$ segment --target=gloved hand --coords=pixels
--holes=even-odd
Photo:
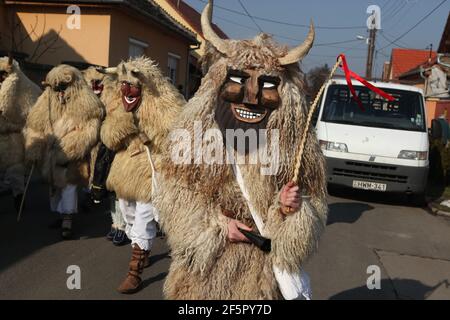
[[[96,186],[94,184],[91,188],[91,192],[90,193],[92,202],[96,204],[100,204],[105,197],[106,199],[107,194],[107,190],[104,188],[100,186]]]

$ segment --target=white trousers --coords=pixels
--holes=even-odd
[[[111,214],[112,222],[112,226],[117,229],[125,231],[126,225],[120,207],[119,202],[120,201],[115,198],[115,196],[109,195]]]
[[[119,199],[119,206],[126,224],[125,231],[132,244],[137,244],[140,249],[148,251],[152,248],[153,240],[156,236],[157,231],[156,224],[159,218],[158,211],[151,203],[145,203],[141,202],[129,201],[123,199]]]
[[[50,206],[52,211],[57,212],[61,214],[73,214],[77,213],[78,205],[78,201],[77,186],[69,184],[63,188],[58,188],[52,197],[50,197]]]

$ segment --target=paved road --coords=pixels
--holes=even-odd
[[[330,214],[327,229],[322,239],[318,253],[308,262],[306,269],[310,273],[315,299],[450,299],[450,289],[446,280],[450,280],[450,220],[432,215],[422,209],[408,206],[392,196],[337,191],[329,198]],[[0,244],[0,299],[162,299],[162,286],[170,260],[164,239],[157,239],[153,253],[153,266],[144,272],[144,289],[136,295],[124,296],[116,293],[115,289],[126,272],[130,251],[128,246],[117,248],[103,238],[109,228],[109,216],[103,207],[77,216],[77,238],[72,241],[60,241],[58,232],[47,227],[55,218],[47,212],[46,187],[36,182],[32,186],[26,211],[21,222],[17,224],[9,197],[0,197],[0,224],[2,228]],[[68,290],[66,286],[67,275],[66,270],[69,265],[78,265],[81,269],[81,290]],[[366,284],[368,276],[367,267],[371,265],[379,266],[382,278],[380,290],[368,290]]]

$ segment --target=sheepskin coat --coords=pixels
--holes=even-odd
[[[23,172],[23,168],[18,170],[19,167],[23,167],[24,157],[24,147],[23,130],[28,113],[38,98],[41,93],[40,88],[25,76],[20,69],[19,65],[15,60],[10,67],[6,56],[0,59],[0,71],[6,71],[8,74],[6,78],[0,85],[0,173],[9,170],[17,170]]]
[[[117,88],[117,76],[113,74],[107,74],[98,71],[98,68],[92,66],[82,71],[83,76],[87,84],[93,89],[92,86],[93,81],[99,81],[103,88],[102,92],[99,96],[100,100],[102,103],[105,111],[105,115],[110,114],[117,105],[109,101],[114,98]],[[96,146],[92,149],[90,157],[91,160],[90,165],[90,173],[89,186],[91,187],[97,159],[98,151],[102,143],[101,138]]]
[[[145,145],[149,148],[153,160],[158,170],[162,144],[170,130],[175,118],[180,114],[181,108],[185,103],[184,98],[162,73],[153,61],[145,57],[139,57],[119,64],[117,68],[118,82],[114,98],[107,102],[107,115],[101,129],[101,141],[110,149],[117,152],[111,166],[107,182],[107,189],[115,192],[118,198],[130,201],[150,202],[152,190],[152,171]],[[130,112],[126,112],[122,103],[120,85],[125,82],[141,87],[141,102],[138,108]]]
[[[46,80],[47,87],[36,103],[29,115],[25,130],[26,152],[26,158],[28,162],[37,164],[41,169],[43,176],[47,178],[52,186],[61,188],[69,184],[76,184],[87,185],[89,176],[89,156],[92,149],[99,140],[100,125],[104,114],[103,105],[87,84],[79,70],[67,65],[61,65],[52,69],[47,75]],[[67,84],[64,94],[64,103],[60,98],[60,93],[55,90],[62,84]]]
[[[262,216],[265,226],[265,233],[272,241],[271,253],[265,253],[251,243],[229,243],[227,235],[227,218],[223,215],[224,211],[232,212],[234,218],[257,230],[246,202],[236,181],[230,164],[207,164],[193,161],[189,164],[177,164],[171,161],[171,141],[165,146],[167,154],[163,162],[162,171],[164,183],[155,203],[161,212],[161,222],[171,249],[172,262],[164,287],[165,297],[171,299],[282,299],[272,268],[273,263],[281,269],[293,272],[298,271],[315,249],[327,219],[326,187],[324,159],[313,129],[309,129],[299,184],[305,193],[311,196],[312,215],[306,213],[305,206],[290,216],[281,215],[279,200],[281,188],[292,179],[296,151],[306,119],[307,107],[301,81],[302,77],[298,65],[280,66],[277,57],[283,56],[287,49],[274,44],[267,35],[261,35],[251,41],[227,41],[232,48],[233,56],[219,58],[210,66],[198,92],[186,105],[175,126],[188,131],[193,138],[195,131],[195,123],[201,121],[202,135],[209,129],[218,129],[215,114],[221,88],[227,77],[227,70],[261,69],[270,74],[279,76],[282,82],[278,88],[282,103],[270,116],[267,127],[270,142],[272,138],[271,130],[279,129],[279,167],[275,175],[261,175],[261,163],[239,165],[252,202]]]

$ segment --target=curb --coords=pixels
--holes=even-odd
[[[427,207],[430,209],[433,214],[441,216],[448,217],[450,218],[450,212],[443,211],[438,209],[434,207],[433,207],[432,203],[428,203]]]

